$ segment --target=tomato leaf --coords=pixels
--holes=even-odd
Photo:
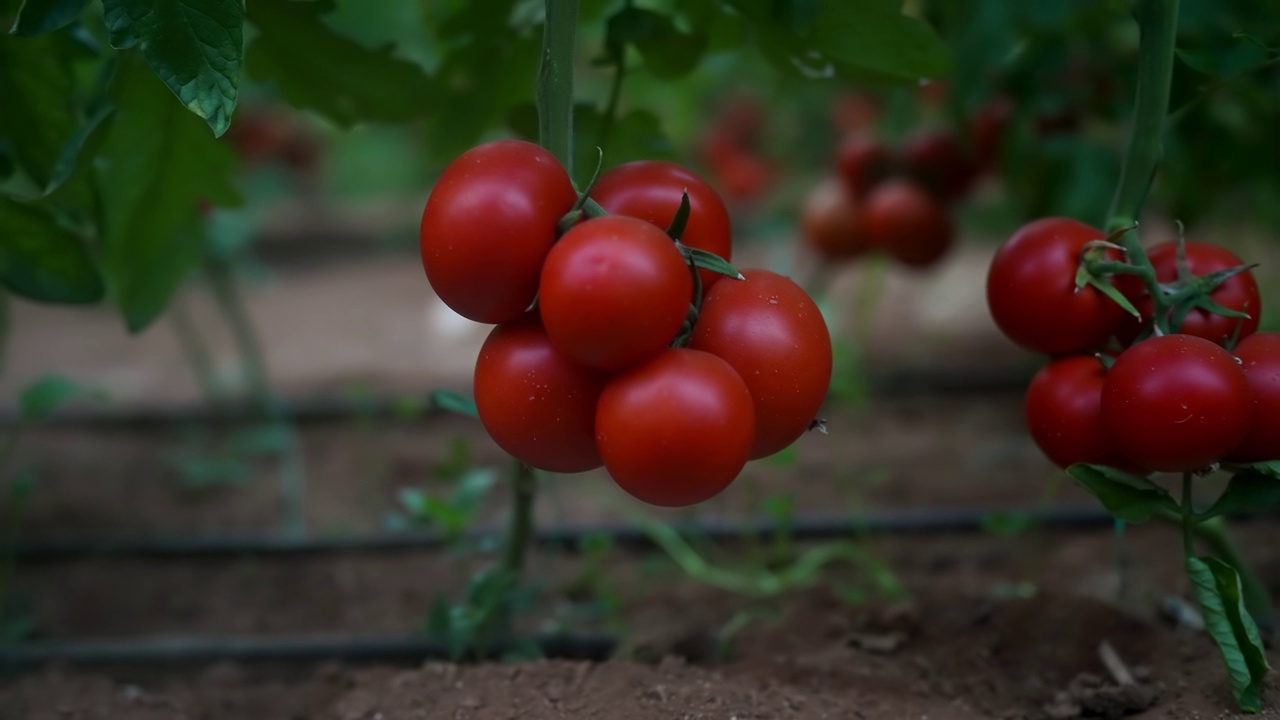
[[[605,44],[615,56],[621,57],[627,45],[634,46],[643,60],[646,68],[656,77],[663,79],[677,79],[686,75],[696,68],[707,49],[709,38],[705,32],[684,33],[677,27],[672,17],[653,10],[635,7],[627,4],[607,20]]]
[[[228,128],[237,102],[244,48],[243,29],[245,12],[243,0],[103,0],[103,10],[112,46],[118,49],[126,49],[138,45],[150,66],[186,108],[207,121],[215,136],[221,136]]]
[[[1197,517],[1201,521],[1224,515],[1228,516],[1243,513],[1265,512],[1280,508],[1280,480],[1253,469],[1247,468],[1236,473],[1232,478],[1223,492],[1211,507]]]
[[[76,235],[59,225],[55,217],[46,210],[0,197],[0,236],[4,239],[0,246],[0,283],[18,295],[45,302],[71,304],[89,304],[99,302],[104,294],[104,286],[98,271],[84,246]]]
[[[76,19],[88,4],[89,0],[25,0],[10,33],[20,36],[34,36],[54,31],[66,26]]]
[[[416,118],[427,110],[431,91],[428,78],[418,65],[396,57],[390,45],[371,51],[350,39],[337,34],[324,23],[323,16],[334,9],[334,1],[294,2],[286,0],[253,0],[249,5],[248,17],[260,32],[250,45],[247,55],[247,70],[256,80],[275,85],[283,97],[296,107],[314,109],[342,127],[349,127],[362,120],[400,122]],[[471,92],[482,95],[486,90],[474,87]]]
[[[448,411],[474,418],[478,418],[478,412],[474,400],[452,391],[446,390],[436,390],[430,394],[431,405],[439,409]]]
[[[823,0],[773,0],[774,13],[776,18],[784,23],[793,30],[803,35],[812,29],[818,18],[822,8]]]
[[[685,246],[684,248],[691,258],[696,267],[708,270],[738,280],[745,280],[745,277],[726,261],[713,253],[697,248]]]
[[[79,397],[89,396],[101,399],[102,393],[82,385],[75,381],[61,375],[48,375],[37,379],[23,388],[19,397],[19,414],[24,422],[40,421],[48,418],[61,406]]]
[[[682,194],[681,202],[671,222],[665,232],[674,241],[678,243],[685,232],[691,209],[690,203],[687,191]]]
[[[18,165],[42,188],[48,185],[53,176],[65,142],[75,131],[76,123],[70,100],[74,90],[73,70],[64,39],[54,36],[34,38],[16,38],[0,36],[0,112],[0,136],[7,137],[11,143],[10,150]]]
[[[1187,570],[1204,617],[1206,627],[1218,645],[1225,663],[1231,687],[1241,710],[1248,712],[1258,712],[1261,706],[1260,687],[1269,669],[1264,648],[1256,625],[1243,604],[1241,580],[1233,567],[1213,557],[1188,557]]]
[[[1165,489],[1146,478],[1105,466],[1077,464],[1067,468],[1068,474],[1080,483],[1097,498],[1114,517],[1129,523],[1141,523],[1157,516],[1177,516],[1180,512],[1178,505]]]
[[[83,123],[64,144],[45,190],[46,195],[52,194],[71,178],[77,168],[81,166],[85,150],[94,146],[93,140],[100,129],[104,127],[104,122],[114,113],[115,107],[108,105],[103,105]]]
[[[204,199],[217,206],[234,206],[240,201],[231,179],[236,160],[230,146],[214,139],[199,120],[172,101],[172,95],[136,57],[128,58],[120,69],[113,90],[117,110],[104,139],[94,174],[104,212],[101,261],[109,292],[121,310],[128,330],[135,333],[150,324],[164,309],[175,290],[205,250],[197,201]]]
[[[1082,263],[1077,270],[1076,284],[1077,290],[1086,286],[1092,286],[1116,303],[1129,314],[1136,318],[1141,319],[1141,315],[1128,298],[1116,288],[1109,278],[1096,276],[1090,272],[1086,264]]]

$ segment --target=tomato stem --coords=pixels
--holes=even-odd
[[[1136,15],[1140,31],[1138,77],[1131,133],[1118,184],[1108,216],[1108,229],[1133,225],[1140,215],[1163,153],[1163,140],[1167,117],[1175,52],[1179,0],[1139,0]],[[1125,234],[1125,250],[1140,246],[1132,234]]]
[[[578,0],[545,0],[546,16],[543,37],[541,60],[538,76],[537,105],[539,121],[539,144],[554,154],[572,176],[573,172],[573,69],[578,10]]]
[[[1188,560],[1194,557],[1194,543],[1196,514],[1194,509],[1193,488],[1193,474],[1185,471],[1182,478],[1181,515],[1181,524],[1183,533],[1184,556]]]
[[[537,487],[537,478],[532,468],[518,460],[514,460],[512,482],[512,507],[507,537],[505,541],[501,563],[501,570],[517,581],[520,577],[523,570],[527,548],[533,533],[533,510]]]

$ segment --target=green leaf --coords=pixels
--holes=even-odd
[[[776,18],[798,33],[804,34],[811,30],[818,19],[822,9],[823,0],[773,0],[774,12]]]
[[[11,30],[12,34],[22,36],[34,36],[54,31],[66,26],[76,19],[88,4],[89,0],[25,0],[19,12],[16,22]]]
[[[333,9],[334,1],[298,2],[283,0],[253,0],[249,5],[248,17],[261,31],[248,48],[246,67],[251,76],[262,82],[275,85],[283,97],[296,107],[313,109],[345,128],[363,120],[401,122],[416,118],[428,110],[431,87],[428,78],[418,65],[396,57],[390,45],[372,51],[334,32],[323,22],[322,17]],[[454,107],[441,114],[457,112]]]
[[[215,136],[220,136],[228,129],[237,101],[244,49],[243,28],[245,10],[243,0],[103,0],[103,11],[113,47],[124,50],[138,44],[149,65],[187,109],[207,121]]]
[[[75,234],[60,226],[52,214],[43,209],[0,197],[0,279],[0,283],[15,293],[39,301],[70,304],[89,304],[99,302],[104,294],[104,285],[96,267],[83,244]]]
[[[1280,480],[1251,469],[1245,469],[1234,475],[1223,492],[1211,507],[1197,517],[1201,521],[1220,516],[1247,513],[1265,512],[1280,508]]]
[[[498,479],[498,474],[493,468],[477,468],[466,473],[460,478],[451,498],[453,506],[465,515],[469,523],[480,509],[484,500]]]
[[[709,38],[705,33],[684,33],[677,27],[672,17],[652,10],[634,7],[628,4],[610,17],[606,25],[606,45],[616,55],[622,53],[627,45],[634,46],[644,61],[646,68],[656,77],[663,79],[675,79],[685,76],[696,67],[707,49]]]
[[[83,123],[64,144],[45,190],[46,195],[51,194],[72,178],[76,170],[84,165],[84,157],[93,155],[93,150],[101,143],[99,131],[105,127],[105,123],[114,113],[115,107],[107,105],[100,108]]]
[[[689,253],[696,267],[718,273],[737,280],[745,280],[744,276],[731,265],[714,253],[697,248],[685,246],[685,250]]]
[[[1202,558],[1188,557],[1187,570],[1208,629],[1218,645],[1225,663],[1231,687],[1241,710],[1248,712],[1257,712],[1261,709],[1260,688],[1269,668],[1262,642],[1256,625],[1244,606],[1240,578],[1233,567],[1215,558],[1209,557]]]
[[[76,122],[71,105],[74,89],[73,71],[65,39],[54,36],[34,38],[17,38],[0,36],[0,123],[0,135],[9,138],[13,157],[39,187],[47,187],[52,179],[65,142],[75,132]]]
[[[173,293],[204,252],[203,228],[197,204],[202,199],[218,206],[236,205],[240,200],[231,180],[236,160],[229,144],[216,141],[200,121],[174,102],[166,89],[137,57],[130,57],[121,65],[113,90],[117,111],[107,132],[94,170],[104,214],[101,263],[111,297],[118,306],[131,333],[147,327],[166,307]]]
[[[1156,516],[1179,515],[1180,509],[1168,492],[1148,479],[1104,466],[1077,464],[1067,468],[1067,473],[1098,498],[1110,513],[1118,519],[1131,523],[1142,523]]]
[[[448,390],[438,390],[431,393],[430,400],[433,407],[478,419],[478,413],[474,400]]]
[[[37,379],[23,388],[19,396],[19,414],[24,422],[31,422],[46,419],[61,406],[77,397],[86,396],[100,396],[99,392],[86,387],[71,379],[58,375],[48,375]]]

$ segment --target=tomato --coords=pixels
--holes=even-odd
[[[812,188],[801,209],[800,230],[805,241],[823,257],[831,259],[847,259],[861,254],[866,248],[866,243],[858,225],[858,214],[853,200],[842,181],[834,178],[829,178]]]
[[[727,155],[713,166],[718,186],[723,190],[724,195],[736,203],[745,204],[757,201],[767,188],[773,175],[773,170],[765,160],[751,153],[739,151]]]
[[[1006,132],[1015,107],[1012,98],[1002,95],[991,100],[974,115],[971,125],[975,161],[978,171],[986,173],[994,172],[998,166]]]
[[[645,361],[662,351],[675,338],[686,318],[693,294],[692,272],[673,241],[658,227],[635,218],[618,215],[588,219],[567,232],[549,253],[543,266],[539,294],[540,313],[552,344],[566,357],[589,368],[612,372]]]
[[[978,173],[973,158],[954,133],[948,130],[941,129],[913,134],[905,141],[902,151],[904,166],[907,174],[944,201],[951,201],[966,193]]]
[[[906,266],[920,268],[935,264],[950,248],[953,236],[953,228],[945,208],[921,186],[908,179],[893,179],[880,184],[866,197],[858,214],[859,232],[870,246],[886,251],[894,258]]]
[[[482,425],[503,450],[532,467],[554,472],[570,473],[590,470],[603,464],[595,444],[594,427],[596,406],[605,382],[605,377],[568,361],[553,348],[535,312],[516,320],[496,326],[490,333],[481,348],[474,372],[474,397]]]
[[[606,469],[623,490],[643,501],[657,506],[678,507],[703,502],[725,489],[740,473],[748,459],[755,436],[755,417],[751,396],[743,380],[728,362],[707,352],[689,349],[669,349],[645,364],[609,381],[601,394],[596,417],[596,441]]]
[[[831,125],[838,135],[871,130],[877,122],[880,110],[876,101],[870,96],[850,93],[840,96],[833,104],[831,111]]]
[[[537,293],[541,267],[556,238],[558,220],[572,208],[577,196],[567,173],[552,154],[534,144],[521,141],[495,141],[470,149],[451,162],[436,183],[425,206],[420,228],[420,248],[423,265],[431,286],[444,303],[460,315],[474,321],[497,324],[518,318],[529,308]]]
[[[731,227],[729,214],[722,200],[711,186],[692,172],[678,165],[663,161],[636,161],[618,166],[602,174],[590,196],[610,213],[640,218],[665,230],[669,227],[681,203],[682,195],[687,189],[690,203],[690,213],[685,232],[681,240],[685,245],[713,253],[726,260],[731,260]],[[705,291],[722,276],[703,269],[700,276]]]
[[[1032,221],[1015,232],[996,252],[988,274],[986,291],[989,310],[998,328],[1014,342],[1030,350],[1051,355],[1075,354],[1095,348],[1104,343],[1119,326],[1125,313],[1121,307],[1094,287],[1075,288],[1080,255],[1087,243],[1105,238],[1100,230],[1070,219],[1053,217]],[[1119,260],[1118,252],[1110,256]]]
[[[1280,460],[1280,334],[1266,332],[1251,335],[1240,342],[1233,352],[1241,362],[1253,394],[1254,401],[1253,422],[1243,442],[1230,452],[1228,459],[1239,462],[1254,462]]]
[[[885,144],[871,134],[854,133],[847,136],[839,145],[836,152],[836,168],[838,176],[843,180],[850,193],[856,198],[862,197],[878,183],[887,178],[893,168],[893,158]]]
[[[798,439],[812,424],[826,396],[832,373],[832,346],[829,331],[817,306],[801,287],[784,276],[765,270],[741,270],[746,280],[721,282],[707,294],[691,339],[690,348],[707,351],[727,361],[744,380],[753,401],[756,431],[750,457],[757,458],[775,453]]]
[[[1121,354],[1109,371],[1102,392],[1103,427],[1118,451],[1146,470],[1169,472],[1188,472],[1202,469],[1224,458],[1244,440],[1253,420],[1253,393],[1244,370],[1230,353],[1210,341],[1190,335],[1174,334],[1144,340]]]
[[[1029,433],[1039,448],[1052,462],[1064,468],[1077,463],[1085,463],[1132,469],[1132,463],[1118,452],[1105,433],[1102,420],[1101,399],[1106,372],[1101,362],[1093,355],[1072,355],[1053,360],[1036,374],[1028,388],[1025,400],[1025,415]]]
[[[1261,296],[1257,282],[1252,273],[1246,270],[1224,282],[1210,294],[1210,299],[1228,309],[1246,312],[1251,316],[1247,319],[1233,318],[1195,308],[1188,313],[1177,332],[1201,337],[1224,346],[1240,328],[1238,338],[1243,339],[1257,331],[1261,314]],[[1227,248],[1208,243],[1185,242],[1186,265],[1193,275],[1200,276],[1243,265],[1243,261]],[[1154,305],[1144,286],[1130,278],[1125,278],[1125,283],[1119,284],[1144,318],[1142,324],[1129,316],[1116,333],[1122,343],[1129,344],[1138,336],[1144,324],[1150,322],[1154,313]],[[1156,273],[1157,282],[1170,283],[1178,279],[1176,242],[1165,242],[1154,246],[1147,251]]]

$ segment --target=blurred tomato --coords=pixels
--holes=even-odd
[[[856,202],[840,179],[831,177],[820,183],[811,190],[801,209],[800,226],[802,237],[808,245],[824,258],[833,259],[847,259],[861,254],[866,248],[867,243],[858,226]]]

